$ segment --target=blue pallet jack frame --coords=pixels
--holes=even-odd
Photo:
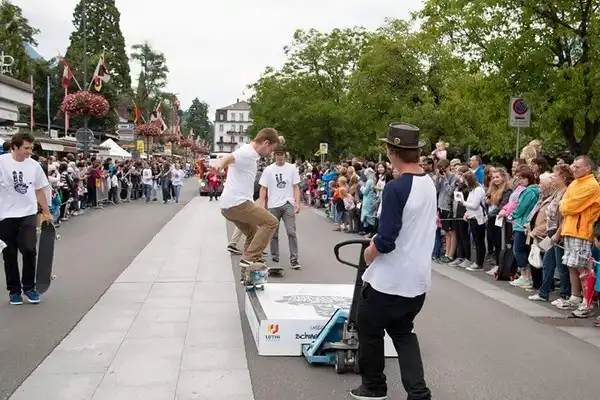
[[[302,352],[309,364],[319,364],[334,365],[335,371],[339,374],[350,372],[358,373],[358,350],[359,344],[356,324],[357,318],[357,305],[363,283],[362,276],[367,267],[364,257],[365,250],[369,247],[371,240],[365,239],[356,239],[338,243],[334,248],[335,258],[341,263],[358,269],[350,309],[337,309],[312,343],[303,345]],[[361,245],[359,264],[351,263],[340,258],[339,252],[342,247],[356,244]]]

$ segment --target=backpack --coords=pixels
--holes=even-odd
[[[510,243],[506,243],[506,236],[512,236],[512,230],[508,224],[504,221],[502,229],[502,244],[499,256],[499,262],[498,269],[494,275],[495,280],[500,281],[511,281],[517,278],[518,272],[518,268],[512,246],[512,239]],[[510,230],[510,233],[506,232]]]

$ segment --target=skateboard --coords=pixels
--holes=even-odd
[[[269,276],[282,277],[284,274],[284,268],[280,267],[270,267],[269,266],[268,271]]]
[[[50,222],[42,222],[39,238],[39,243],[37,263],[36,274],[36,288],[38,292],[43,294],[49,289],[52,280],[56,279],[56,276],[52,274],[55,241],[57,240],[57,236],[55,226]]]
[[[267,283],[268,271],[267,267],[260,269],[256,270],[245,267],[242,270],[242,283],[245,287],[247,291],[264,290],[264,284]]]

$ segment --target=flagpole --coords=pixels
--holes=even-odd
[[[47,87],[46,96],[47,116],[47,122],[48,132],[48,136],[50,136],[50,127],[51,123],[50,110],[50,77],[48,74],[47,79]]]
[[[33,92],[32,93],[32,100],[30,110],[30,133],[34,134],[33,133],[35,123],[34,116],[35,95],[34,84],[33,75],[30,75],[30,86]]]
[[[87,87],[88,71],[88,63],[87,40],[87,7],[86,0],[82,0],[83,20],[82,22],[83,26],[83,78],[83,87]],[[86,130],[85,139],[83,142],[84,152],[84,156],[87,158],[89,155],[89,143],[87,134],[88,126],[88,117],[89,116],[85,115],[83,121],[83,128]]]

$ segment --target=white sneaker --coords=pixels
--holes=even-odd
[[[582,302],[575,311],[571,312],[573,316],[579,318],[587,318],[594,315],[593,309],[593,305],[588,306],[583,302]]]
[[[534,301],[546,302],[549,300],[542,297],[537,293],[533,295],[528,297],[529,300]]]
[[[521,285],[524,281],[524,280],[520,275],[518,278],[514,280],[509,282],[509,284],[516,287]]]
[[[559,306],[567,302],[568,302],[568,300],[561,297],[551,302],[550,304],[556,307],[557,307],[561,308]]]
[[[475,262],[471,263],[467,268],[466,267],[467,271],[473,272],[477,272],[482,271],[484,270],[482,266],[480,266]]]
[[[495,275],[497,272],[499,268],[499,266],[494,266],[493,268],[486,272],[486,274],[490,275],[491,276],[495,276]]]
[[[458,258],[453,261],[447,264],[450,266],[451,266],[455,267],[458,266],[465,261],[463,260],[465,259],[458,259]]]
[[[461,268],[465,268],[469,267],[472,263],[470,260],[466,259],[458,265]]]
[[[563,309],[578,308],[584,300],[580,297],[576,296],[570,296],[570,298],[566,301],[561,304],[562,305],[557,305],[557,308]]]

